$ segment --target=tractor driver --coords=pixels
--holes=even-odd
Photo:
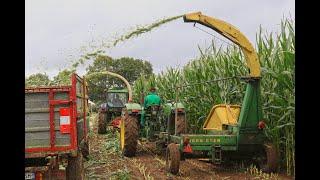
[[[144,107],[146,110],[149,106],[156,105],[160,106],[161,100],[159,96],[157,95],[156,90],[153,86],[151,89],[150,87],[150,92],[148,94],[144,99]]]
[[[151,86],[150,91],[148,94],[144,99],[144,108],[145,110],[149,107],[153,105],[156,105],[160,106],[161,102],[161,98],[157,95],[156,90],[156,88]],[[141,126],[144,127],[145,121],[144,116],[144,112],[141,117]]]

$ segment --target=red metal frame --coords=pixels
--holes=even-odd
[[[25,93],[41,92],[47,92],[51,90],[51,91],[56,92],[63,92],[70,91],[71,87],[69,86],[54,86],[52,87],[35,87],[37,88],[29,87],[25,88]]]
[[[54,94],[51,89],[50,91],[49,89],[49,109],[50,117],[49,115],[50,127],[50,144],[51,148],[54,148],[55,146],[55,131],[54,114],[54,105],[51,104],[50,101],[54,100]]]
[[[49,154],[68,151],[73,150],[77,150],[77,119],[78,115],[77,108],[77,102],[76,87],[78,79],[85,86],[84,80],[74,73],[71,78],[72,84],[71,86],[61,86],[49,87],[29,88],[25,88],[25,93],[42,92],[49,93],[49,106],[50,120],[49,118],[50,124],[50,147],[46,147],[26,148],[25,151],[27,153],[45,153]],[[71,110],[70,115],[70,146],[55,146],[54,113],[54,106],[58,104],[68,104],[69,102]],[[69,100],[54,100],[54,94],[57,92],[69,92]],[[84,138],[87,134],[86,125],[86,105],[84,105]],[[83,90],[84,98],[86,98],[86,91]]]
[[[72,103],[71,105],[72,107],[72,112],[70,113],[71,117],[71,123],[70,121],[71,126],[70,129],[71,133],[73,133],[76,135],[71,137],[71,147],[75,148],[77,144],[77,111],[77,105],[76,88],[77,78],[75,74],[73,74],[72,77],[72,90],[70,91],[71,95],[70,95]]]

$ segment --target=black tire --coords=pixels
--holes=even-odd
[[[180,153],[178,147],[175,143],[172,143],[167,146],[166,155],[166,168],[167,172],[169,172],[175,175],[178,174],[179,170],[180,162]]]
[[[262,152],[262,156],[259,161],[259,163],[258,161],[259,167],[262,171],[267,173],[276,172],[279,164],[278,165],[279,160],[278,157],[278,153],[275,146],[271,143],[267,143],[263,144]]]
[[[68,165],[66,169],[66,179],[69,180],[84,180],[84,171],[83,156],[81,152],[78,152],[78,155],[75,157],[69,157],[68,160]]]
[[[185,114],[178,114],[177,119],[177,135],[183,134],[186,133],[186,123]]]
[[[44,179],[53,179],[53,178],[57,180],[66,179],[64,178],[63,177],[59,172],[59,165],[57,162],[56,165],[53,167],[49,167],[48,171],[44,172],[43,177],[44,175]]]
[[[137,117],[135,116],[127,116],[127,118],[123,119],[121,123],[125,123],[123,128],[120,129],[120,145],[122,152],[124,156],[129,157],[135,156],[137,148],[137,142],[139,134],[138,124]],[[122,142],[122,135],[124,135],[124,139],[123,137],[124,142]],[[123,131],[122,133],[123,129],[124,128],[124,133]]]
[[[155,154],[160,155],[165,155],[166,149],[166,144],[165,144],[166,142],[162,140],[159,140],[155,141],[155,147],[156,145]]]
[[[86,141],[83,139],[80,144],[80,148],[83,156],[87,161],[89,158],[89,140]]]
[[[277,170],[278,166],[278,153],[276,147],[271,143],[266,143],[264,144],[266,155],[267,153],[267,166],[265,167],[265,171],[268,172],[275,172]]]
[[[98,134],[105,134],[106,132],[106,126],[105,113],[99,112],[98,121]]]
[[[106,124],[110,124],[112,119],[112,113],[108,112],[110,113],[105,113],[105,120]]]
[[[181,152],[180,153],[180,161],[185,161],[186,157],[185,159],[185,153]]]

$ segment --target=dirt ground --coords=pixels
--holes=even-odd
[[[156,155],[153,150],[154,145],[152,143],[142,142],[139,141],[138,148],[136,156],[131,158],[123,157],[119,149],[118,136],[120,135],[116,132],[104,134],[97,134],[97,115],[95,114],[91,117],[90,128],[91,126],[90,139],[90,158],[85,164],[86,179],[128,179],[137,180],[152,179],[156,180],[173,179],[195,179],[200,180],[221,179],[225,180],[242,179],[293,179],[295,178],[280,174],[269,175],[271,174],[248,173],[250,171],[241,170],[237,167],[226,168],[218,167],[206,161],[195,159],[186,159],[185,161],[181,161],[179,175],[175,175],[165,172],[165,160],[164,156]]]

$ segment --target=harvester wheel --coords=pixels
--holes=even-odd
[[[131,157],[135,155],[137,147],[137,143],[139,132],[138,128],[138,124],[137,117],[133,116],[128,116],[123,119],[122,120],[120,126],[120,145],[123,155],[127,157]]]
[[[102,134],[106,133],[106,127],[105,114],[101,112],[99,112],[98,127],[98,134]]]
[[[177,135],[179,135],[185,133],[186,133],[186,121],[184,113],[183,115],[178,115],[177,118]]]
[[[84,169],[83,156],[81,152],[79,150],[76,157],[69,157],[68,160],[68,165],[66,169],[66,179],[69,180],[84,180]]]
[[[260,167],[263,172],[268,172],[266,173],[275,172],[277,170],[278,166],[278,153],[275,146],[271,143],[264,143],[266,144],[263,144],[264,151],[263,149],[264,156],[263,160],[260,163]]]
[[[179,172],[180,160],[180,153],[178,147],[175,143],[172,143],[167,146],[166,155],[166,170],[171,173],[173,174],[177,174]]]

